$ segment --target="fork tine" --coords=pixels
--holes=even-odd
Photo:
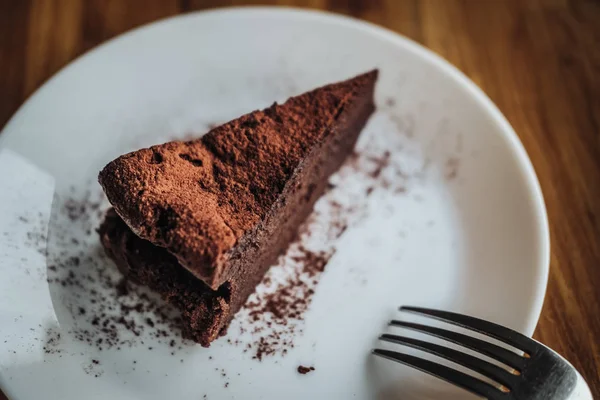
[[[374,349],[372,354],[407,365],[446,381],[462,388],[470,392],[488,399],[493,400],[505,399],[507,394],[500,391],[491,385],[471,376],[434,362],[429,361],[421,358],[401,353],[382,349]]]
[[[414,348],[441,357],[477,372],[511,389],[516,385],[515,376],[504,369],[476,357],[446,347],[416,339],[400,336],[388,334],[382,334],[379,339],[393,343],[399,344]]]
[[[420,324],[396,320],[392,320],[389,325],[402,327],[427,334],[454,343],[483,354],[503,363],[508,366],[522,372],[525,365],[526,359],[511,351],[486,341],[482,340],[456,332]]]
[[[494,323],[480,319],[456,313],[418,307],[402,306],[399,310],[431,317],[465,328],[481,333],[501,341],[527,353],[531,355],[535,352],[538,347],[536,343],[531,339],[515,331]]]

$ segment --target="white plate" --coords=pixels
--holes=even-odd
[[[423,374],[368,355],[389,318],[400,317],[396,306],[407,304],[448,309],[484,317],[531,335],[544,298],[549,260],[548,228],[543,200],[533,168],[514,131],[491,101],[465,76],[433,53],[387,30],[355,20],[322,13],[284,9],[246,8],[210,11],[168,19],[121,36],[81,57],[50,80],[19,110],[0,135],[0,230],[0,276],[0,385],[11,399],[162,399],[241,398],[246,399],[313,398],[449,398],[465,394]],[[319,282],[308,313],[297,324],[293,350],[256,361],[244,347],[256,339],[239,334],[248,319],[236,318],[228,336],[207,349],[188,343],[175,347],[144,334],[121,349],[99,349],[77,339],[72,332],[88,325],[74,304],[90,305],[88,295],[78,299],[78,288],[45,283],[53,274],[51,258],[80,251],[97,253],[97,237],[81,237],[79,245],[63,246],[65,230],[77,236],[81,220],[64,218],[64,198],[96,190],[95,174],[107,161],[126,151],[195,132],[204,133],[210,123],[221,122],[328,82],[344,79],[374,67],[382,70],[377,89],[378,110],[360,140],[363,173],[350,166],[336,178],[339,185],[332,193],[361,212],[345,215],[350,227],[337,241],[316,240],[336,251]],[[369,177],[366,153],[380,156],[387,149],[392,159],[377,179]],[[303,376],[295,372],[298,365],[316,366],[316,370]],[[49,260],[34,245],[44,243],[47,229]],[[372,195],[364,196],[369,185],[375,186]],[[325,199],[317,207],[328,208]]]

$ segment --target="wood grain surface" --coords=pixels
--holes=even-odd
[[[596,0],[293,0],[276,0],[259,3],[325,9],[374,22],[407,36],[437,52],[463,71],[488,94],[510,121],[522,140],[535,166],[546,199],[550,223],[552,246],[550,281],[543,311],[535,337],[564,355],[583,375],[589,383],[595,396],[600,398],[600,43],[600,2]],[[59,69],[89,49],[125,31],[160,18],[186,12],[219,6],[256,4],[250,1],[156,0],[0,0],[0,128],[4,125],[26,98]]]

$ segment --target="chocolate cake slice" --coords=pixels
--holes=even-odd
[[[155,290],[182,311],[185,335],[206,346],[221,333],[261,280],[268,268],[286,248],[326,187],[328,177],[336,171],[353,148],[359,134],[374,110],[373,93],[378,71],[372,71],[349,80],[319,88],[263,110],[250,113],[216,128],[199,139],[186,142],[171,142],[127,154],[111,162],[100,172],[99,181],[115,210],[109,212],[100,230],[103,246],[125,275]]]

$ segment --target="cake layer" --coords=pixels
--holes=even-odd
[[[102,244],[108,256],[113,259],[118,267],[127,279],[146,286],[160,294],[162,298],[179,310],[181,314],[183,336],[193,340],[206,347],[223,332],[232,314],[230,306],[231,300],[231,293],[229,284],[223,285],[219,290],[215,291],[199,280],[178,264],[177,259],[166,250],[136,236],[112,208],[110,209],[99,229]]]

